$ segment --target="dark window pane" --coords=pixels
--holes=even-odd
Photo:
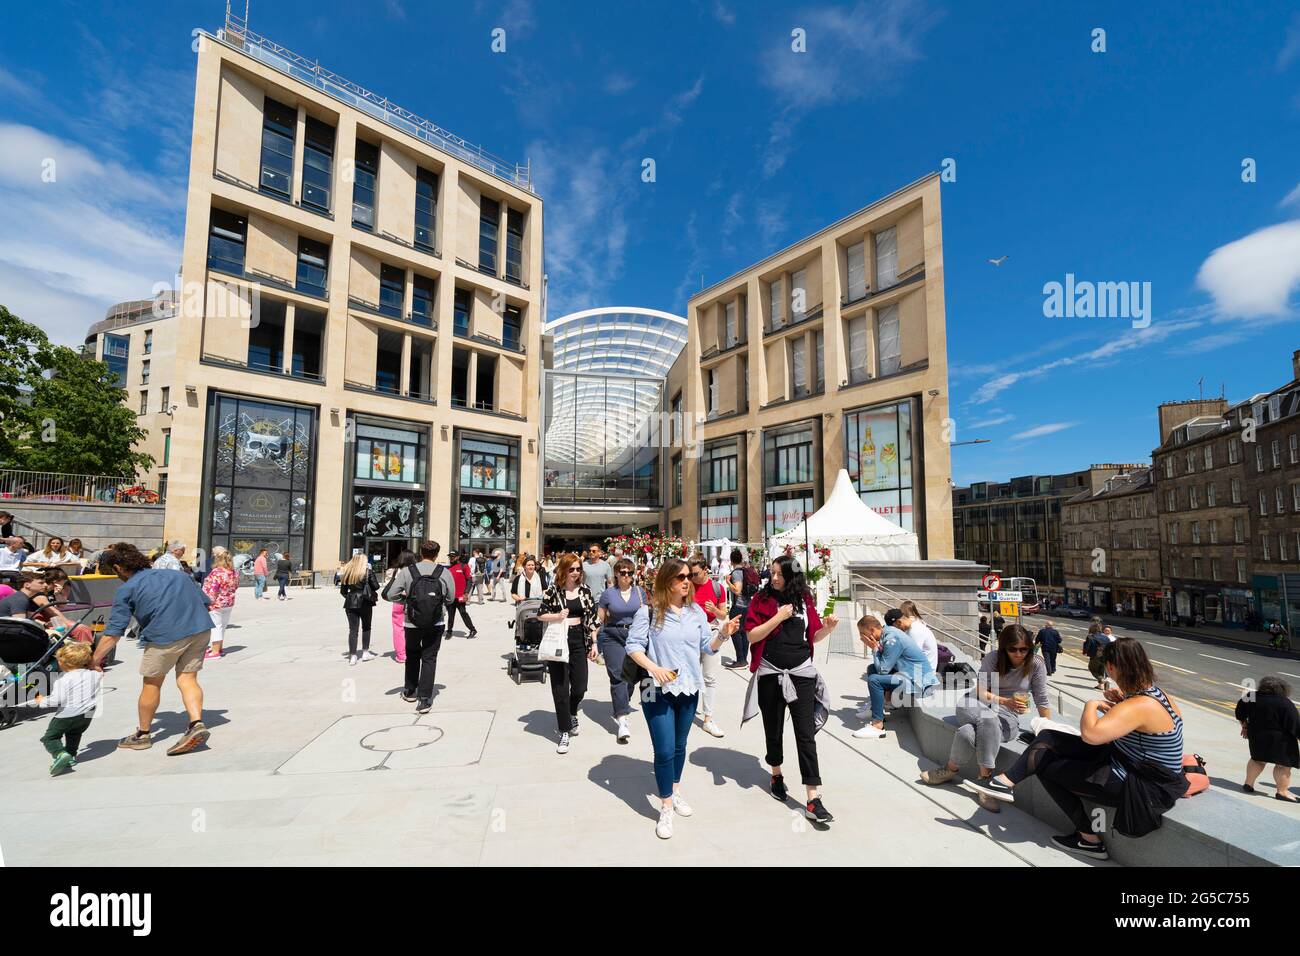
[[[499,219],[500,208],[498,202],[487,197],[481,197],[479,269],[494,274],[497,270]]]
[[[268,98],[265,102],[262,141],[260,189],[288,199],[290,195],[297,119],[296,110]]]
[[[329,247],[323,243],[300,237],[299,242],[296,288],[307,293],[325,296],[327,287]]]
[[[245,253],[246,219],[223,210],[214,209],[211,211],[208,262],[209,268],[237,275],[244,275]]]
[[[404,299],[405,271],[397,268],[384,265],[381,269],[380,296],[379,311],[386,315],[401,318]]]

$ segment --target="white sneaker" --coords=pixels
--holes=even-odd
[[[618,718],[616,735],[617,741],[621,744],[626,744],[631,736],[626,717]]]
[[[661,808],[658,824],[655,831],[657,836],[661,839],[670,839],[673,835],[673,823],[674,811],[672,805]]]
[[[557,754],[565,754],[569,751],[570,736],[567,732],[560,735],[560,737],[556,749]]]
[[[672,806],[675,813],[684,817],[688,817],[693,814],[693,810],[690,806],[679,793],[674,793],[672,800]]]
[[[886,736],[886,731],[875,727],[873,724],[869,723],[862,728],[852,733],[852,737],[860,739],[878,739]]]
[[[362,661],[367,661],[372,660],[377,658],[378,656],[374,651],[367,650],[362,653],[361,658]]]
[[[725,737],[725,732],[711,719],[703,722],[702,729],[707,733],[716,738]]]
[[[359,655],[350,655],[349,661],[349,665],[354,666],[358,664],[360,659]]]

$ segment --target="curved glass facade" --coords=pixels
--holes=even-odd
[[[664,416],[664,377],[687,341],[686,320],[667,313],[631,308],[610,308],[574,313],[547,324],[546,333],[554,336],[554,360],[545,377],[543,402],[543,505],[559,508],[590,507],[650,509],[662,507],[660,451],[668,432],[661,427]]]

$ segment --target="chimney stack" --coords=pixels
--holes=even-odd
[[[1300,380],[1300,350],[1294,350],[1292,357],[1293,378],[1299,380]]]

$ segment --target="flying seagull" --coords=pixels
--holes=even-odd
[[[1003,255],[996,259],[990,258],[986,260],[995,266],[999,266],[1009,258],[1007,255]]]

